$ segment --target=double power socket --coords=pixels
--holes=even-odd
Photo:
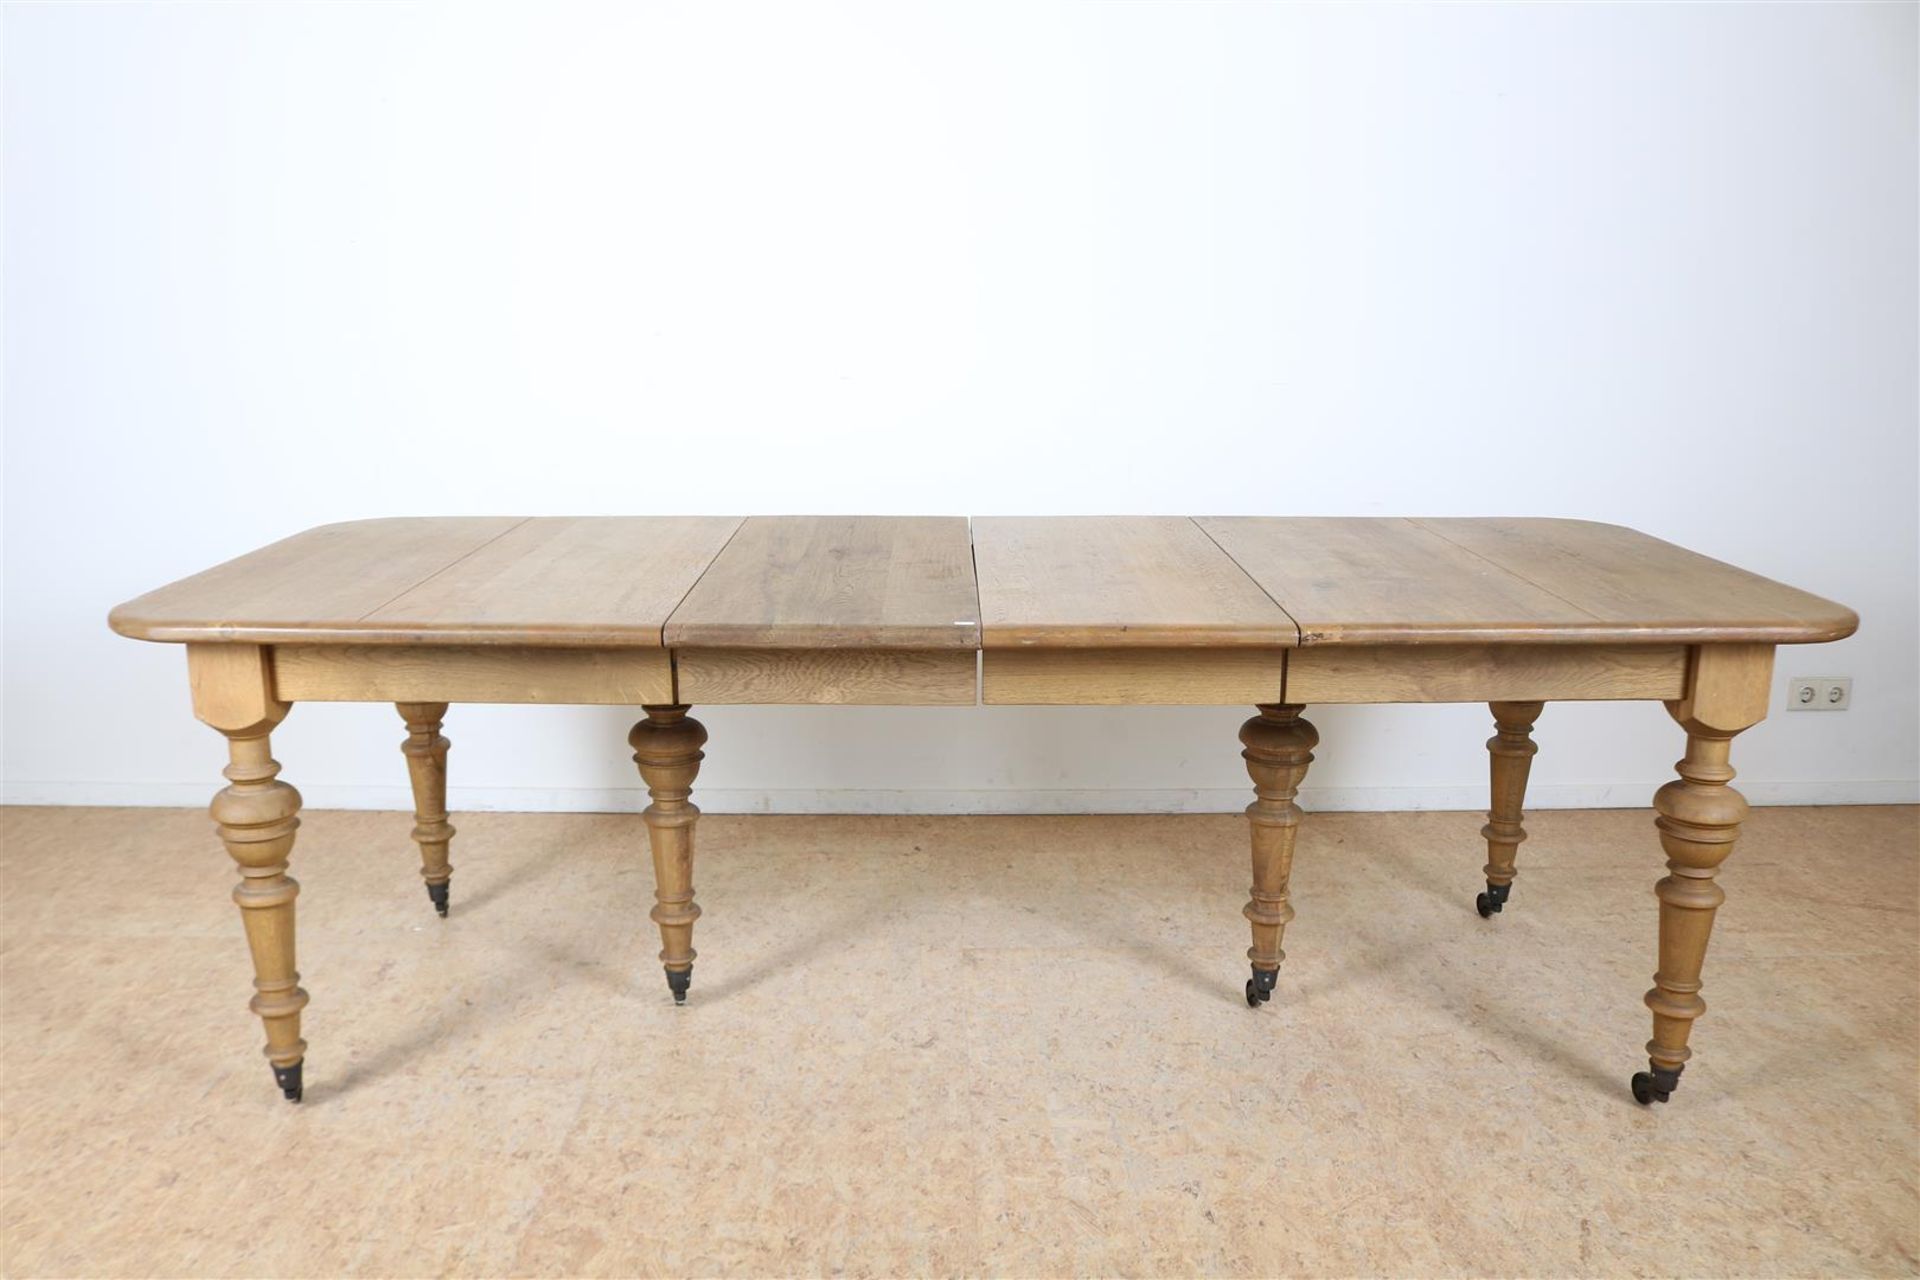
[[[1849,709],[1851,701],[1851,679],[1847,677],[1797,677],[1790,680],[1787,687],[1787,711],[1843,711]]]

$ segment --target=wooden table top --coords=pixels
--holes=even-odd
[[[978,603],[967,523],[964,517],[783,517],[750,517],[675,610],[665,618],[665,643],[672,647],[974,649],[979,647]]]
[[[116,607],[109,622],[120,634],[157,641],[794,649],[1225,648],[1339,644],[1817,642],[1851,635],[1859,620],[1845,607],[1623,527],[1575,520],[1237,517],[979,517],[874,517],[399,518],[331,525],[304,532]]]
[[[1083,647],[1294,646],[1300,635],[1294,620],[1191,519],[1180,517],[984,517],[974,520],[974,550],[979,582],[984,648]]]

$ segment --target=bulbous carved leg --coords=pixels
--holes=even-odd
[[[1319,739],[1314,727],[1300,717],[1303,707],[1296,705],[1260,705],[1258,716],[1246,721],[1238,734],[1245,748],[1242,754],[1257,796],[1246,810],[1251,829],[1253,884],[1243,913],[1251,923],[1252,944],[1248,951],[1252,975],[1246,987],[1247,1002],[1255,1008],[1271,999],[1284,954],[1282,944],[1285,926],[1294,916],[1288,892],[1296,835],[1302,812],[1294,801]]]
[[[650,916],[659,925],[663,946],[660,956],[676,1004],[685,1004],[695,953],[691,943],[693,925],[702,912],[694,900],[692,873],[694,829],[700,810],[688,799],[701,762],[708,733],[699,722],[688,717],[686,705],[645,706],[647,718],[635,725],[628,738],[652,801],[642,815],[648,827],[656,878],[656,904]]]
[[[416,822],[411,835],[420,848],[422,860],[421,873],[429,897],[437,913],[444,918],[449,912],[451,870],[449,848],[455,829],[448,820],[446,808],[446,762],[450,741],[440,734],[447,703],[396,703],[396,708],[410,730],[401,747],[407,760],[415,808]]]
[[[1716,911],[1726,897],[1713,878],[1733,849],[1748,808],[1744,798],[1728,784],[1736,774],[1728,761],[1733,733],[1691,725],[1684,758],[1675,766],[1681,778],[1660,788],[1654,800],[1661,842],[1668,858],[1668,875],[1654,889],[1660,902],[1659,969],[1645,1001],[1653,1015],[1653,1037],[1647,1044],[1651,1070],[1633,1076],[1632,1093],[1640,1103],[1667,1102],[1691,1053],[1688,1042],[1693,1022],[1706,1010],[1700,976]]]
[[[300,796],[292,786],[278,780],[279,763],[271,758],[268,734],[263,731],[249,736],[228,732],[231,764],[223,771],[230,784],[214,798],[210,809],[220,837],[243,877],[232,895],[240,908],[254,966],[256,993],[249,1006],[263,1020],[267,1038],[265,1051],[285,1098],[298,1103],[303,1095],[302,1068],[306,1044],[300,1035],[301,1010],[309,1003],[295,966],[295,902],[300,886],[286,873],[299,822]]]
[[[1530,732],[1543,707],[1543,702],[1490,702],[1497,732],[1487,743],[1490,766],[1490,811],[1481,832],[1487,843],[1486,891],[1477,897],[1476,908],[1484,919],[1500,912],[1508,900],[1516,873],[1515,864],[1518,847],[1527,837],[1523,824],[1523,807],[1531,760],[1538,750]]]
[[[1685,756],[1675,765],[1680,778],[1663,786],[1655,795],[1656,822],[1670,873],[1655,886],[1659,903],[1659,967],[1645,1001],[1653,1016],[1653,1037],[1647,1046],[1651,1070],[1634,1075],[1631,1089],[1640,1103],[1667,1102],[1691,1053],[1688,1042],[1693,1023],[1705,1010],[1700,977],[1714,917],[1725,896],[1713,878],[1732,850],[1748,808],[1743,798],[1728,785],[1735,775],[1729,761],[1731,739],[1766,716],[1770,700],[1773,651],[1770,645],[1730,643],[1694,646],[1689,655],[1686,692],[1665,706],[1688,735]]]

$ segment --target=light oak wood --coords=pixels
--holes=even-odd
[[[640,705],[674,698],[671,656],[664,649],[550,649],[491,647],[280,645],[273,649],[274,688],[287,701],[354,701]]]
[[[1294,800],[1313,758],[1319,735],[1311,724],[1300,718],[1300,705],[1268,705],[1258,707],[1259,715],[1245,722],[1240,731],[1244,760],[1257,797],[1246,810],[1251,832],[1253,881],[1249,900],[1243,911],[1251,926],[1252,944],[1247,952],[1253,975],[1246,989],[1249,1005],[1269,1000],[1273,991],[1277,972],[1285,957],[1282,947],[1285,927],[1294,917],[1289,888],[1296,838],[1302,812]]]
[[[1200,518],[1195,522],[1299,624],[1302,646],[1333,643],[1374,645],[1472,641],[1584,642],[1618,637],[1621,628],[1599,625],[1586,612],[1409,520],[1390,518]]]
[[[229,784],[215,796],[210,809],[220,839],[242,876],[232,895],[239,908],[254,967],[254,995],[249,1006],[264,1024],[267,1040],[264,1052],[287,1099],[300,1101],[305,1043],[301,1036],[301,1012],[309,1001],[295,964],[295,904],[300,885],[287,873],[298,826],[301,795],[290,785],[279,780],[280,765],[271,755],[270,734],[291,708],[271,696],[265,652],[253,645],[205,646],[189,646],[190,682],[197,716],[228,738],[229,764],[223,772]]]
[[[1298,627],[1192,520],[1184,517],[1121,516],[1117,517],[984,517],[974,520],[973,541],[979,583],[983,647],[989,650],[1028,647],[1090,648],[1279,647],[1297,644]]]
[[[1858,624],[1845,607],[1621,527],[1572,520],[1093,517],[979,519],[972,538],[979,563],[978,607],[964,524],[959,518],[731,517],[481,518],[363,520],[309,531],[123,604],[109,618],[122,634],[154,640],[382,644],[891,648],[1204,646],[1415,643],[1796,642],[1839,639]]]
[[[186,649],[192,705],[197,719],[223,732],[254,736],[267,732],[284,718],[290,707],[275,694],[269,650],[252,644],[189,644]]]
[[[1717,644],[1690,649],[1686,691],[1669,710],[1684,723],[1696,722],[1717,729],[1739,731],[1758,723],[1768,714],[1775,652],[1771,644]]]
[[[654,517],[537,518],[527,520],[367,616],[363,625],[438,643],[601,647],[662,645],[664,623],[742,525],[739,517]]]
[[[1856,631],[1859,617],[1844,606],[1621,526],[1579,520],[1543,519],[1449,518],[1417,520],[1417,524],[1560,597],[1626,637],[1645,641],[1805,643],[1838,640]]]
[[[863,517],[785,516],[749,518],[667,621],[666,642],[675,648],[888,649],[976,649],[979,643],[978,608],[965,519],[957,517]]]
[[[1484,869],[1490,895],[1481,903],[1481,913],[1498,912],[1505,904],[1516,876],[1517,848],[1527,839],[1523,808],[1531,761],[1537,750],[1531,731],[1545,704],[1538,701],[1495,701],[1490,704],[1497,732],[1486,741],[1490,770],[1490,804],[1488,820],[1481,833],[1487,844],[1488,861]]]
[[[271,642],[289,639],[315,643],[384,631],[362,626],[367,615],[523,522],[519,517],[379,519],[320,526],[123,603],[109,614],[109,625],[122,635],[157,641]]]
[[[981,654],[983,702],[992,705],[1243,705],[1280,697],[1288,650],[1237,647],[1222,649],[990,649]]]
[[[287,1098],[297,1102],[302,1094],[300,1071],[307,1045],[301,1035],[301,1012],[310,1000],[296,967],[294,906],[300,885],[287,873],[302,801],[296,789],[278,779],[280,765],[272,758],[268,735],[244,736],[228,732],[230,762],[224,773],[230,784],[217,794],[210,809],[220,838],[242,875],[232,897],[240,909],[253,964],[255,993],[249,1007],[263,1022],[267,1040],[264,1051]]]
[[[395,705],[409,732],[401,747],[408,766],[415,811],[415,825],[411,833],[422,854],[421,876],[437,913],[444,918],[449,912],[451,867],[449,842],[456,833],[447,813],[446,799],[448,739],[441,734],[447,703],[402,702]]]
[[[392,701],[404,718],[424,876],[431,892],[450,883],[443,717],[449,702],[640,704],[647,712],[629,738],[652,801],[646,810],[664,967],[676,1000],[684,1000],[694,959],[693,787],[707,733],[687,715],[688,702],[927,703],[1064,704],[1256,704],[1241,736],[1252,781],[1251,1002],[1270,999],[1291,909],[1288,884],[1300,814],[1294,799],[1318,737],[1299,713],[1303,703],[1488,701],[1493,708],[1486,900],[1513,884],[1535,720],[1545,700],[1659,699],[1687,732],[1687,755],[1654,801],[1669,874],[1660,881],[1660,966],[1647,1000],[1655,1029],[1635,1095],[1664,1101],[1688,1058],[1708,934],[1722,896],[1713,876],[1735,841],[1746,805],[1730,787],[1729,740],[1767,713],[1774,643],[1838,638],[1857,623],[1845,608],[1618,527],[1554,520],[1193,520],[1159,517],[981,519],[970,544],[961,520],[830,517],[381,521],[320,528],[124,605],[110,619],[126,635],[186,642],[194,714],[229,738],[229,784],[213,804],[220,835],[242,872],[241,903],[275,1078],[297,1098],[304,1052],[288,861],[300,803],[268,751],[268,736],[296,700]]]
[[[695,955],[691,930],[702,912],[694,900],[692,876],[695,825],[700,811],[689,799],[708,735],[703,725],[688,717],[686,705],[646,706],[646,718],[635,725],[628,738],[651,800],[642,815],[648,829],[656,880],[656,905],[650,913],[663,938],[660,956],[675,1003],[685,1002]]]
[[[1659,967],[1645,1001],[1652,1014],[1653,1036],[1647,1046],[1651,1071],[1634,1079],[1634,1092],[1642,1102],[1667,1100],[1692,1052],[1689,1043],[1692,1025],[1705,1012],[1701,975],[1714,918],[1726,895],[1714,880],[1720,866],[1732,852],[1748,810],[1744,797],[1729,785],[1736,774],[1730,763],[1731,739],[1766,715],[1773,656],[1769,646],[1702,646],[1694,651],[1688,695],[1667,704],[1668,711],[1687,733],[1685,756],[1675,766],[1680,778],[1661,787],[1653,800],[1668,873],[1654,889],[1660,902]]]
[[[402,644],[661,647],[664,621],[739,526],[738,517],[487,518],[376,519],[316,528],[123,604],[110,613],[109,624],[122,634],[153,640],[385,645]]]
[[[974,705],[977,701],[977,656],[970,650],[884,650],[688,649],[675,652],[677,696],[689,703],[720,704]]]
[[[1679,696],[1686,689],[1687,649],[1676,645],[1441,645],[1361,647],[1329,644],[1299,648],[1288,656],[1285,696],[1290,701],[1310,704],[1653,699],[1664,700]]]

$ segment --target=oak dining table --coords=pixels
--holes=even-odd
[[[422,877],[434,909],[449,914],[451,875],[445,715],[455,703],[616,704],[641,711],[628,740],[645,787],[661,961],[673,1000],[686,1003],[695,959],[694,788],[709,735],[690,710],[704,705],[1250,705],[1238,737],[1252,785],[1247,1003],[1257,1009],[1276,995],[1300,809],[1295,800],[1320,739],[1303,713],[1311,704],[1487,702],[1493,719],[1481,918],[1511,905],[1535,721],[1548,701],[1662,701],[1685,740],[1677,775],[1651,798],[1667,873],[1660,879],[1648,1066],[1630,1079],[1639,1102],[1668,1101],[1688,1060],[1710,930],[1724,893],[1714,880],[1748,813],[1729,762],[1732,739],[1767,715],[1775,646],[1844,639],[1859,623],[1846,607],[1618,525],[1549,518],[631,516],[382,518],[313,528],[115,607],[109,625],[123,636],[185,645],[193,714],[227,739],[230,760],[211,817],[240,874],[237,889],[269,1064],[285,1098],[302,1098],[306,993],[295,960],[295,881],[289,873],[302,800],[271,755],[270,736],[297,702],[392,702],[403,721]]]

